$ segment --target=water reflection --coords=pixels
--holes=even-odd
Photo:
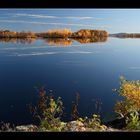
[[[100,38],[76,38],[72,39],[56,38],[49,38],[43,39],[48,46],[52,46],[63,47],[67,47],[72,45],[74,41],[76,41],[82,44],[85,43],[92,43],[101,42],[105,42],[107,41],[107,37],[104,37]],[[0,38],[0,42],[5,43],[14,43],[27,44],[31,44],[33,43],[38,39],[34,38]]]
[[[5,43],[13,43],[26,44],[31,44],[35,42],[37,40],[34,38],[0,38],[0,42]]]
[[[76,38],[75,40],[82,44],[85,43],[91,43],[102,42],[106,42],[108,38],[107,37],[104,37],[100,38]]]
[[[59,46],[57,47],[61,46],[59,47],[64,46],[65,47],[73,45],[72,44],[73,40],[69,39],[57,38],[48,38],[44,40],[46,41],[45,42],[50,46]]]
[[[93,43],[102,42],[106,42],[107,41],[107,37],[104,37],[100,38],[80,38],[70,39],[66,39],[54,38],[56,39],[52,38],[45,39],[45,43],[46,41],[48,45],[51,46],[56,46],[60,47],[61,46],[65,46],[66,47],[71,46],[75,39],[75,41],[77,41],[82,44],[87,43]]]

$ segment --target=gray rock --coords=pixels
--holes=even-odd
[[[20,126],[16,126],[16,131],[19,131],[22,132],[20,131],[25,132],[30,132],[37,131],[37,126],[35,125],[22,125]]]
[[[83,123],[82,122],[72,121],[70,122],[68,122],[65,126],[64,131],[73,131],[71,132],[76,131],[86,131],[86,128],[85,128]]]

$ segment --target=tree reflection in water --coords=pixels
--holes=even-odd
[[[45,39],[45,42],[50,46],[51,46],[66,47],[71,46],[74,41],[76,41],[82,44],[87,43],[93,43],[102,42],[106,42],[107,41],[107,37],[102,37],[100,38],[79,38],[69,39],[55,38],[49,38]]]
[[[87,43],[93,43],[102,42],[106,42],[108,38],[106,37],[99,37],[97,38],[77,38],[73,39],[75,40],[82,44]]]
[[[45,39],[45,42],[50,46],[55,46],[62,47],[60,46],[64,47],[67,47],[72,45],[73,41],[74,40],[69,39],[57,38],[49,38]]]
[[[14,43],[27,44],[31,44],[35,42],[36,40],[36,38],[0,38],[0,42],[5,43]]]
[[[47,44],[49,46],[65,47],[71,46],[74,41],[76,41],[82,44],[87,43],[94,43],[101,42],[105,42],[107,41],[107,37],[99,37],[97,38],[72,38],[74,39],[70,38],[49,38],[43,39]],[[26,44],[30,44],[34,43],[37,39],[38,38],[0,38],[0,42],[5,43],[17,43]]]

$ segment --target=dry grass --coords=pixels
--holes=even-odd
[[[67,28],[63,29],[54,29],[48,30],[47,32],[36,34],[40,37],[53,38],[67,38],[71,36],[72,32],[70,29],[65,29]]]
[[[0,38],[36,38],[37,37],[35,33],[30,31],[26,32],[22,31],[24,32],[17,32],[5,30],[6,31],[0,31]]]

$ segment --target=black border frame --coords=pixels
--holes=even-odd
[[[137,0],[112,0],[1,0],[0,3],[0,8],[45,8],[58,8],[56,9],[65,8],[110,8],[140,8],[139,1]],[[69,140],[78,139],[83,139],[90,140],[88,139],[97,140],[103,139],[111,140],[118,139],[116,140],[123,139],[135,139],[139,136],[139,132],[46,132],[48,133],[42,132],[38,133],[34,132],[0,132],[0,137],[4,138],[4,139],[8,138],[12,139],[11,138],[15,139],[16,138],[21,140],[22,139],[26,140],[27,138],[34,139],[43,139],[41,138],[48,139],[58,139],[62,140],[62,139],[66,140],[71,139]]]
[[[140,8],[139,1],[140,0],[1,0],[0,3],[0,8]]]

